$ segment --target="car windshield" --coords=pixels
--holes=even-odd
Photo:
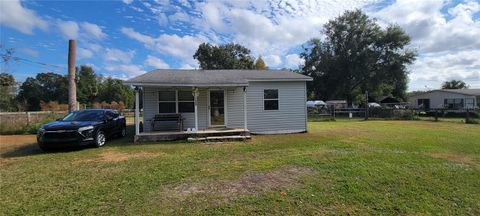
[[[73,112],[64,117],[61,121],[99,121],[103,120],[103,114],[104,112],[100,110],[87,110],[83,111]]]

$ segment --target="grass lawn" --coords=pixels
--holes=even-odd
[[[0,191],[0,215],[51,214],[114,214],[118,215],[157,214],[227,214],[231,215],[272,214],[301,215],[324,214],[401,214],[480,215],[480,126],[448,122],[406,121],[338,121],[338,122],[309,122],[309,133],[288,135],[254,136],[251,141],[234,143],[192,143],[131,144],[132,137],[109,141],[105,147],[97,149],[91,148],[52,153],[43,153],[33,144],[35,136],[1,136]]]

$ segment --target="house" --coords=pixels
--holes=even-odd
[[[422,108],[426,110],[433,108],[436,109],[440,108],[453,109],[470,109],[479,107],[480,99],[480,89],[442,89],[438,90],[434,90],[423,93],[417,94],[408,98],[408,100],[410,107],[415,108]]]
[[[348,104],[346,100],[327,100],[326,102],[327,106],[332,107],[334,107],[336,109],[343,109],[348,108]]]
[[[213,136],[216,132],[225,134],[229,131],[236,132],[263,134],[294,133],[307,131],[306,90],[306,81],[312,81],[310,77],[288,71],[264,70],[185,70],[163,69],[161,70],[154,70],[128,80],[124,83],[133,86],[143,91],[143,98],[138,97],[140,92],[136,91],[136,108],[135,112],[136,118],[136,141],[151,140],[161,140],[182,139],[196,135]],[[180,131],[158,131],[152,122],[157,114],[180,114],[183,121],[183,125]],[[139,100],[143,100],[143,132],[140,134],[139,111]]]

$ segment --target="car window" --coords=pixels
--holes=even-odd
[[[63,121],[102,121],[104,116],[103,115],[104,112],[101,110],[85,110],[81,111],[78,111],[70,113],[61,120]]]
[[[108,111],[107,110],[106,115],[109,119],[113,119],[118,118],[119,114],[113,111]]]

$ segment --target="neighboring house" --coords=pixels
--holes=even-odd
[[[183,121],[183,130],[189,129],[195,133],[202,133],[208,130],[233,129],[241,129],[252,133],[263,134],[290,133],[303,132],[307,131],[306,94],[306,81],[312,81],[310,77],[288,71],[260,70],[187,70],[164,69],[154,70],[126,81],[125,84],[134,86],[143,89],[143,135],[161,133],[161,131],[155,131],[150,122],[158,114],[181,114]],[[139,124],[136,120],[136,140],[142,137],[139,128]],[[140,99],[137,91],[136,96],[138,105]],[[137,116],[139,111],[136,109]]]
[[[424,109],[436,108],[459,109],[469,108],[470,109],[479,107],[480,97],[480,89],[442,89],[438,90],[433,90],[428,92],[422,93],[409,97],[408,101],[410,106],[410,107]]]
[[[332,106],[336,109],[343,109],[348,108],[348,104],[346,100],[330,100],[326,101],[326,103],[329,107],[333,107]]]

